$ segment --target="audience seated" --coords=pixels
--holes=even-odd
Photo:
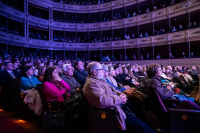
[[[37,78],[33,76],[33,70],[31,66],[25,66],[23,67],[22,76],[19,83],[20,85],[20,90],[25,90],[23,91],[28,90],[38,87],[37,86],[38,84],[42,84]]]
[[[55,100],[60,102],[64,101],[63,95],[65,94],[66,98],[70,98],[70,94],[66,92],[66,90],[70,91],[70,87],[69,84],[68,84],[63,80],[59,77],[58,72],[56,68],[47,68],[44,75],[43,82],[43,91],[46,97],[47,101],[53,101]]]
[[[46,68],[46,66],[40,66],[38,69],[38,80],[42,83],[43,82],[43,78]]]
[[[62,68],[63,70],[62,79],[67,83],[68,83],[71,89],[70,88],[69,92],[71,95],[72,96],[81,89],[82,89],[82,87],[78,81],[77,83],[77,80],[73,77],[73,73],[74,69],[70,64],[64,64]]]
[[[75,72],[74,70],[73,77],[83,86],[84,85],[86,81],[86,77],[88,77],[88,73],[85,71],[83,62],[81,61],[77,61],[74,65]]]
[[[117,109],[117,113],[118,112],[116,117],[119,118],[118,121],[118,128],[123,129],[121,130],[126,130],[126,125],[128,129],[129,125],[133,131],[144,132],[148,133],[153,132],[154,132],[151,128],[139,119],[136,117],[127,113],[128,114],[125,114],[121,107],[125,104],[127,100],[126,95],[114,89],[113,87],[106,83],[107,82],[103,79],[104,77],[104,72],[102,67],[101,64],[100,64],[96,62],[93,62],[89,64],[88,69],[89,76],[85,84],[83,89],[83,93],[89,103],[92,108],[109,108],[114,107]]]
[[[194,52],[191,52],[190,57],[191,58],[196,58],[196,56],[192,53]]]

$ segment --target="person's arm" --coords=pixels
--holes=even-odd
[[[60,82],[64,87],[66,90],[70,90],[70,87],[68,83],[67,83],[62,79]]]
[[[153,80],[151,81],[151,85],[155,90],[156,88],[156,90],[160,96],[162,100],[163,99],[171,99],[173,94],[174,94],[173,90],[169,90],[166,86],[166,88],[159,86],[159,82],[158,84],[157,81]]]
[[[84,94],[88,100],[89,101],[98,108],[102,108],[113,107],[117,106],[123,103],[123,99],[120,96],[116,95],[112,94],[114,95],[107,95],[105,91],[102,87],[101,84],[94,82],[92,82],[86,86],[86,88],[89,87],[90,89],[88,93],[88,89]]]
[[[26,78],[24,78],[22,77],[20,81],[20,90],[25,90],[29,89],[36,88],[37,84],[36,83],[32,84],[30,83],[32,82],[28,82],[30,81]]]
[[[53,83],[45,82],[43,85],[45,86],[42,86],[46,88],[45,94],[46,92],[47,94],[52,96],[55,97],[59,97],[63,95],[66,91],[65,89],[60,90],[54,85],[51,84]]]
[[[42,84],[35,76],[34,79],[35,80],[37,85],[40,84]]]

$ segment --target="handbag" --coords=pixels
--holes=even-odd
[[[65,114],[65,110],[60,110],[60,109],[57,111],[52,111],[52,108],[54,101],[51,102],[51,107],[50,111],[44,113],[43,118],[43,128],[46,129],[51,129],[49,130],[56,129],[60,129],[65,127],[66,119]]]

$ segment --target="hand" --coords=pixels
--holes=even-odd
[[[127,101],[128,100],[124,94],[121,94],[120,97],[121,97],[123,101],[122,104],[125,104]]]
[[[127,84],[125,87],[126,90],[129,90],[130,88]]]
[[[171,90],[171,87],[169,86],[167,86],[168,91]]]
[[[60,82],[61,81],[63,80],[57,75],[53,77],[54,79],[55,80]]]
[[[77,91],[80,91],[80,89],[78,88],[74,89]]]

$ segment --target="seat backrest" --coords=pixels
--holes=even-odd
[[[166,130],[169,130],[169,115],[167,110],[161,99],[159,95],[155,89],[153,87],[147,86],[147,89],[148,95],[152,105],[152,109],[151,110],[153,111],[154,115],[158,117]]]

